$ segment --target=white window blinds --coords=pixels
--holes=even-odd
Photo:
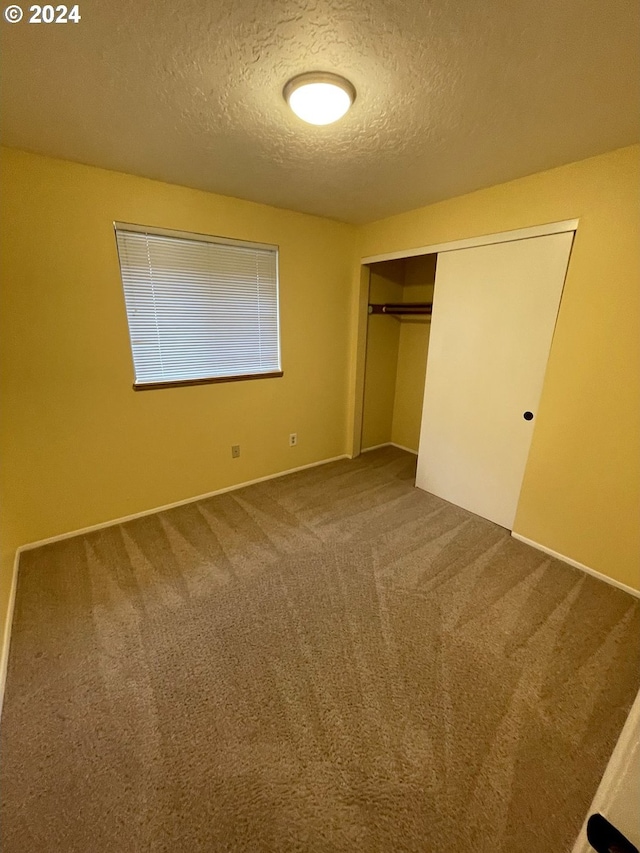
[[[135,387],[280,374],[277,247],[211,238],[180,232],[164,232],[116,223],[116,235],[135,372]]]

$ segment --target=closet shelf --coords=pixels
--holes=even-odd
[[[432,302],[418,302],[416,303],[383,303],[369,304],[368,309],[369,314],[409,315],[430,315],[432,312]]]

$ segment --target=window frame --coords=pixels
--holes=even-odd
[[[279,378],[283,376],[281,347],[280,342],[280,287],[279,264],[279,245],[243,240],[227,237],[153,226],[147,226],[115,220],[112,224],[115,241],[121,290],[124,302],[131,356],[134,375],[133,391],[155,390],[174,387],[224,383],[250,380]],[[171,238],[187,241],[213,243],[219,245],[274,252],[275,257],[276,315],[276,334],[279,369],[262,372],[186,379],[174,379],[140,383],[136,382],[136,369],[131,328],[129,324],[129,315],[122,272],[123,267],[118,244],[118,231],[131,232]]]

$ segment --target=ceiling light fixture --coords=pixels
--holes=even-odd
[[[355,87],[346,79],[336,74],[325,72],[308,72],[299,75],[288,81],[283,90],[283,95],[293,112],[304,121],[316,125],[325,125],[333,123],[345,115],[355,100],[356,94]]]

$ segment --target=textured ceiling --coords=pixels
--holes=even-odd
[[[31,24],[2,22],[2,132],[5,145],[352,222],[364,222],[627,145],[640,139],[639,5],[636,0],[346,0],[94,0],[80,1],[80,24]],[[351,79],[359,95],[349,115],[333,126],[306,126],[289,111],[280,92],[289,77],[307,70],[331,70]]]

